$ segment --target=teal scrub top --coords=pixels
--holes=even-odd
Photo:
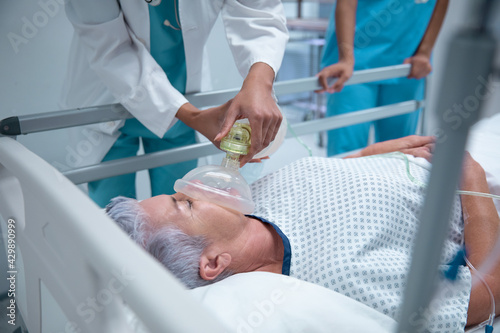
[[[178,13],[178,0],[162,0],[158,6],[149,5],[150,29],[150,52],[152,56],[166,74],[170,82],[180,93],[184,94],[186,89],[186,82],[187,78],[185,54],[181,28],[178,23],[180,20]],[[157,137],[135,118],[126,120],[121,132],[149,138]],[[179,120],[164,136],[163,139],[174,138],[183,135],[188,132],[192,132],[194,138],[194,131]],[[167,19],[171,26],[165,25]]]
[[[150,53],[166,74],[171,84],[180,92],[184,94],[186,87],[186,62],[181,27],[179,26],[180,20],[178,12],[178,0],[164,0],[157,6],[149,6],[150,28],[150,42],[151,46]],[[171,27],[164,24],[165,20],[169,20]]]
[[[359,0],[356,15],[356,23],[354,43],[355,70],[360,70],[402,64],[405,59],[412,56],[417,49],[424,35],[435,7],[436,0]],[[322,68],[338,62],[339,55],[335,30],[335,8],[331,14],[329,26],[326,33],[326,41],[321,63]]]

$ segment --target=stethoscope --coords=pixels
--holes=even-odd
[[[158,6],[161,2],[163,0],[145,0],[146,2],[147,3],[152,6]]]
[[[175,16],[177,23],[178,27],[173,26],[170,22],[169,20],[165,19],[163,23],[164,25],[173,29],[177,31],[180,31],[181,29],[181,25],[179,21],[179,17],[177,9],[176,2],[178,0],[174,0],[174,4]],[[162,0],[145,0],[146,2],[147,3],[152,6],[159,6]]]

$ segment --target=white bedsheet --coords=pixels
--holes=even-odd
[[[251,272],[232,276],[213,285],[194,289],[189,292],[204,305],[209,308],[220,321],[233,332],[242,333],[310,333],[352,332],[388,333],[393,332],[396,327],[396,322],[391,318],[359,302],[328,289],[287,276],[266,272]],[[149,333],[131,311],[129,317],[129,323],[136,333]]]
[[[198,288],[192,291],[193,295],[215,312],[215,315],[236,332],[267,332],[271,333],[290,332],[302,332],[331,333],[333,328],[339,332],[392,332],[395,327],[395,321],[375,310],[349,298],[322,287],[286,276],[264,272],[253,272],[233,276],[220,282],[213,286]],[[251,293],[241,293],[241,290],[251,290]]]

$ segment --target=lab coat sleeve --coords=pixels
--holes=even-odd
[[[228,42],[240,74],[244,77],[247,75],[250,68],[255,62],[263,62],[269,65],[274,70],[275,76],[280,67],[288,37],[288,31],[286,25],[286,20],[282,3],[278,0],[230,0],[225,2],[224,6],[221,13],[225,28]]]
[[[118,16],[114,18],[112,12],[117,10],[113,6],[105,3],[117,0],[101,0],[102,4],[90,11],[82,8],[89,8],[90,5],[81,5],[82,0],[71,0],[66,5],[66,13],[84,47],[90,67],[98,76],[120,103],[136,118],[151,131],[159,137],[163,136],[169,127],[173,125],[177,110],[187,101],[184,96],[173,87],[164,72],[151,55],[144,43],[138,39],[128,26],[121,11],[118,11]],[[95,18],[91,17],[93,11],[97,10],[108,11],[108,15],[100,13],[99,17],[110,19],[104,22],[96,22]]]

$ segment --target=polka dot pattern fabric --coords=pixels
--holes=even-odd
[[[425,192],[421,184],[425,183],[429,173],[427,161],[406,156],[410,160],[408,173],[404,155],[349,159],[306,158],[299,160],[267,176],[252,184],[252,191],[257,208],[254,214],[275,223],[289,239],[292,253],[290,275],[328,288],[353,298],[397,320],[404,289]],[[471,285],[470,273],[467,267],[460,267],[457,280],[452,284],[444,280],[438,289],[440,293],[423,314],[428,319],[425,324],[415,319],[415,325],[425,325],[430,332],[464,332]],[[449,236],[444,247],[442,262],[449,263],[460,248],[463,235],[463,224],[460,202],[457,195],[452,211]],[[445,270],[448,266],[443,264],[440,269]]]

